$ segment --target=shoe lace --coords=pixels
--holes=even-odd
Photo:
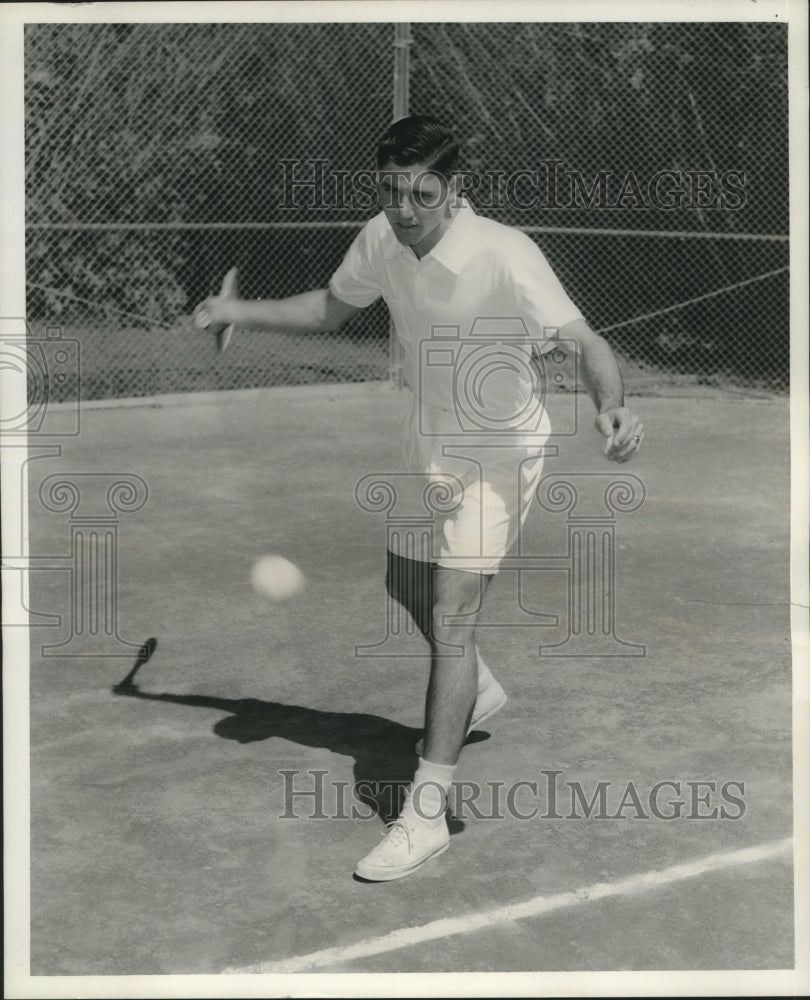
[[[391,844],[396,846],[404,840],[407,844],[408,851],[411,851],[411,836],[410,831],[406,823],[401,819],[397,819],[388,823],[384,831],[382,831],[381,836],[387,839]]]

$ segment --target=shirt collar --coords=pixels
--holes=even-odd
[[[448,228],[437,243],[421,261],[434,260],[455,274],[460,274],[469,249],[468,226],[475,213],[472,207],[466,200],[462,199],[461,205],[455,214]],[[383,255],[386,260],[401,255],[416,259],[411,249],[399,242],[391,230],[393,242]]]
[[[436,260],[446,268],[456,274],[461,273],[462,268],[471,247],[469,236],[469,224],[475,216],[475,212],[465,199],[462,203],[444,234],[424,259],[432,258]]]

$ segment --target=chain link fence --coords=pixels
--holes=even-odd
[[[357,231],[376,210],[371,172],[376,141],[396,111],[430,112],[452,124],[462,142],[465,191],[481,212],[526,230],[540,245],[592,326],[603,331],[619,355],[630,392],[695,384],[786,389],[789,360],[786,25],[754,24],[370,24],[30,24],[25,37],[28,320],[37,337],[56,325],[80,344],[82,398],[148,395],[166,392],[387,378],[391,368],[387,312],[378,303],[337,334],[305,336],[242,330],[224,356],[189,326],[189,312],[236,265],[244,297],[279,297],[325,285]],[[43,371],[30,390],[53,399],[70,392]]]

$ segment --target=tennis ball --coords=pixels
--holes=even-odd
[[[303,590],[306,580],[305,576],[297,566],[282,556],[270,554],[260,557],[253,565],[250,578],[251,584],[256,593],[272,602],[283,602]]]

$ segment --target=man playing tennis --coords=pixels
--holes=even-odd
[[[407,608],[431,645],[431,668],[426,700],[424,741],[418,743],[419,763],[402,811],[378,845],[356,865],[357,876],[382,882],[404,877],[449,847],[446,800],[467,733],[503,706],[507,696],[481,659],[475,644],[475,622],[487,586],[516,539],[542,470],[542,445],[551,431],[546,413],[535,395],[528,364],[532,352],[551,351],[560,337],[577,352],[584,384],[597,410],[596,428],[606,438],[605,453],[610,461],[627,462],[644,440],[642,424],[624,405],[621,376],[609,345],[591,330],[565,292],[539,248],[523,232],[478,216],[458,192],[458,144],[445,126],[429,116],[412,116],[393,123],[382,137],[377,148],[377,190],[382,209],[358,234],[326,288],[279,300],[248,301],[218,297],[200,304],[211,324],[236,324],[294,332],[333,331],[382,296],[388,305],[402,347],[406,382],[414,393],[413,414],[404,434],[407,470],[445,487],[452,501],[434,526],[432,553],[388,552],[388,591]],[[489,364],[460,380],[458,371],[479,345],[490,347]],[[483,401],[485,416],[476,424],[475,414]]]

